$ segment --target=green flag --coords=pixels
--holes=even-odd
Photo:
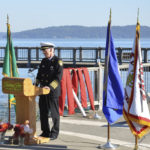
[[[3,72],[2,72],[5,77],[19,77],[17,69],[16,58],[15,54],[15,50],[13,46],[12,40],[11,38],[10,25],[11,24],[7,23],[7,42],[5,52],[5,54],[3,68]],[[10,106],[8,107],[11,107],[11,104],[16,104],[15,98],[14,95],[10,94],[9,97],[9,102]]]

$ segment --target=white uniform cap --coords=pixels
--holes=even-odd
[[[41,42],[40,44],[41,46],[42,51],[43,50],[49,48],[54,48],[56,46],[52,43],[48,42]]]

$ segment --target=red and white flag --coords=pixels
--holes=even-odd
[[[143,69],[141,52],[140,41],[140,26],[139,22],[137,22],[136,29],[136,35],[133,47],[131,56],[131,60],[129,64],[129,68],[128,73],[125,90],[125,96],[124,103],[123,114],[130,128],[132,133],[140,138],[147,133],[150,129],[150,115],[148,106],[147,101],[144,85],[144,80]]]

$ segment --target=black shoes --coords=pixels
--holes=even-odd
[[[57,139],[57,136],[53,134],[51,134],[47,132],[43,132],[43,133],[39,135],[42,137],[50,138],[50,140],[54,140]]]
[[[57,137],[56,135],[50,135],[50,140],[54,140],[58,138]]]
[[[42,132],[44,133],[40,134],[40,136],[45,137],[50,137],[50,133]]]

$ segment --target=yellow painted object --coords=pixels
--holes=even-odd
[[[29,78],[14,78],[4,77],[2,80],[2,89],[3,93],[13,94],[15,95],[16,103],[16,123],[19,124],[25,124],[23,123],[27,120],[29,120],[30,124],[30,128],[33,129],[33,133],[31,134],[30,135],[30,140],[24,142],[27,144],[33,144],[37,143],[38,145],[39,141],[38,140],[35,140],[36,134],[36,106],[35,97],[38,95],[44,95],[49,93],[50,91],[50,90],[42,88],[37,87],[32,84],[32,80]],[[41,144],[42,142],[42,140],[40,140]],[[43,141],[44,142],[45,142],[44,138]]]
[[[35,96],[44,94],[44,95],[49,93],[49,90],[37,87],[32,84],[32,80],[29,78],[12,78],[6,77],[2,79],[2,89],[4,93],[7,93],[17,95],[31,96]]]

